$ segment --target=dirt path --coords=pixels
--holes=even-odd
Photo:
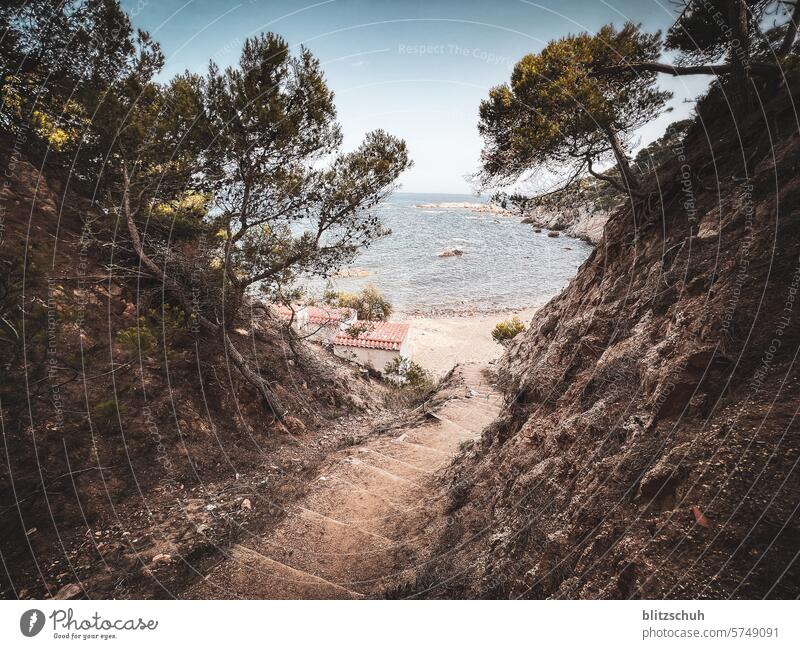
[[[205,579],[183,594],[187,598],[341,599],[381,596],[386,590],[414,580],[413,558],[426,544],[426,538],[417,538],[406,530],[420,529],[430,513],[427,507],[434,472],[447,466],[462,442],[478,438],[484,426],[494,420],[503,400],[477,363],[457,367],[451,398],[428,416],[423,424],[373,438],[334,455],[323,467],[305,497],[294,506],[280,526],[269,536],[251,539],[230,548],[229,558],[216,566]]]

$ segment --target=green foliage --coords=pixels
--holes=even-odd
[[[147,33],[135,30],[117,0],[69,0],[59,3],[31,0],[0,7],[0,28],[4,28],[0,52],[0,92],[4,105],[0,125],[4,131],[34,130],[42,145],[56,152],[48,159],[70,173],[70,186],[88,191],[112,220],[120,217],[144,266],[169,269],[164,283],[185,307],[191,294],[199,293],[206,322],[234,323],[247,293],[258,288],[269,296],[285,292],[300,275],[327,275],[351,260],[358,250],[386,232],[374,208],[391,192],[399,175],[411,165],[404,142],[379,130],[368,133],[355,151],[341,152],[342,137],[332,97],[318,60],[304,47],[294,56],[283,38],[269,32],[246,40],[238,64],[221,71],[213,62],[205,76],[186,73],[164,82],[154,80],[165,59]]]
[[[323,299],[329,305],[356,309],[358,320],[369,321],[387,321],[393,312],[392,306],[381,293],[377,287],[372,284],[369,284],[358,293],[352,293],[329,290],[325,292]]]
[[[627,23],[620,31],[608,24],[594,34],[582,33],[551,41],[540,53],[526,55],[515,66],[510,82],[492,89],[488,98],[481,103],[479,131],[484,140],[480,180],[484,185],[515,182],[532,172],[548,171],[563,175],[566,169],[571,180],[578,178],[593,163],[611,158],[626,167],[623,137],[657,116],[671,94],[655,87],[655,73],[630,71],[607,74],[603,71],[627,61],[654,61],[660,53],[660,35],[642,32],[635,24]]]
[[[205,231],[205,221],[208,216],[209,205],[213,198],[210,194],[190,191],[173,199],[161,202],[154,203],[151,208],[151,213],[153,217],[150,228],[154,222],[165,232],[170,234],[172,241],[181,240],[193,240]]]
[[[373,326],[367,322],[362,321],[358,321],[349,327],[344,331],[347,335],[353,338],[357,338],[363,334],[368,332],[372,330]]]
[[[160,309],[149,309],[145,315],[139,317],[137,325],[119,331],[116,338],[117,342],[128,356],[132,358],[149,355],[159,347],[163,348],[169,360],[175,360],[186,342],[182,338],[188,335],[194,321],[194,315],[188,315],[180,308],[164,303]]]
[[[133,357],[146,356],[155,348],[157,340],[156,335],[150,327],[145,317],[140,317],[137,326],[129,327],[118,332],[116,338],[117,342],[128,356]]]
[[[582,206],[587,209],[611,212],[629,200],[628,195],[612,185],[591,176],[584,176],[565,189],[537,196],[529,196],[516,193],[510,195],[503,192],[494,193],[491,200],[505,209],[512,210],[523,216],[533,207],[543,207],[555,210],[567,209]],[[632,166],[639,177],[643,179],[654,173],[667,161],[675,158],[678,149],[694,121],[691,118],[674,122],[667,126],[664,135],[640,150],[634,158]],[[622,180],[616,167],[612,167],[602,172],[620,181]]]
[[[92,137],[82,138],[88,119],[111,87],[133,75],[151,76],[163,63],[163,55],[146,32],[134,30],[129,19],[116,0],[30,0],[22,1],[3,2],[0,8],[0,86],[6,110],[0,112],[0,126],[12,132],[31,127],[45,145],[49,144],[59,151],[75,149],[80,141],[91,148]],[[81,169],[75,168],[75,173],[80,176]]]
[[[522,332],[525,328],[523,323],[516,315],[510,319],[499,323],[498,323],[492,331],[492,338],[498,343],[504,346],[508,345],[512,339]]]
[[[268,292],[286,286],[303,274],[329,275],[353,258],[358,250],[386,232],[373,208],[391,191],[398,176],[410,166],[405,143],[381,131],[369,132],[360,146],[350,153],[340,152],[342,137],[330,89],[326,84],[319,61],[303,47],[297,56],[292,56],[285,40],[270,33],[246,40],[238,66],[221,71],[212,64],[205,82],[205,108],[210,130],[215,134],[205,155],[204,186],[214,194],[218,215],[215,226],[225,232],[224,261],[226,280],[240,298],[253,284]],[[322,158],[331,160],[327,166],[319,165]]]
[[[419,365],[406,357],[398,356],[385,365],[383,376],[397,384],[411,388],[429,387],[432,382],[429,372]]]
[[[397,357],[385,365],[383,376],[387,381],[389,389],[385,399],[387,406],[391,407],[408,408],[413,407],[426,400],[437,387],[437,383],[427,370],[406,357]]]
[[[92,417],[94,425],[102,432],[110,432],[115,426],[119,424],[120,417],[126,413],[126,407],[119,408],[117,399],[110,399],[97,403],[92,409]]]
[[[696,63],[715,63],[729,53],[731,42],[741,24],[740,1],[745,9],[746,37],[736,45],[746,48],[749,38],[757,39],[760,35],[758,23],[768,6],[775,3],[765,0],[686,0],[677,20],[667,32],[665,40],[666,47],[680,51],[684,61]]]

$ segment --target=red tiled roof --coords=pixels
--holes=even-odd
[[[307,306],[308,321],[312,324],[320,324],[337,323],[348,319],[354,315],[354,311],[352,309],[327,306]]]
[[[272,304],[271,307],[279,319],[288,322],[291,318],[292,314],[292,310],[288,306],[281,304]]]
[[[360,334],[357,339],[344,332],[339,332],[334,340],[335,345],[398,351],[408,332],[409,328],[408,324],[385,322],[379,322],[372,325],[370,330]]]

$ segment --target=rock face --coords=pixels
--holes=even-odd
[[[418,582],[439,584],[426,593],[433,597],[634,598],[796,597],[800,591],[800,523],[798,519],[800,442],[794,418],[800,393],[796,355],[800,347],[800,139],[785,95],[767,106],[766,114],[735,125],[716,119],[708,139],[699,123],[689,134],[684,149],[660,169],[658,180],[645,186],[658,200],[641,200],[612,214],[600,243],[566,290],[539,311],[525,333],[515,338],[498,368],[506,393],[506,411],[484,432],[481,447],[464,453],[453,466],[443,492],[439,562]],[[742,169],[743,152],[732,145],[740,133],[751,167]]]

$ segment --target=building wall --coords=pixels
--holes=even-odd
[[[340,345],[334,345],[333,350],[335,355],[348,360],[354,361],[365,366],[370,366],[376,370],[382,372],[386,364],[402,354],[398,351],[369,348],[363,348]]]
[[[411,339],[410,332],[406,336],[403,342],[400,347],[399,355],[410,360],[413,360],[414,348]]]

